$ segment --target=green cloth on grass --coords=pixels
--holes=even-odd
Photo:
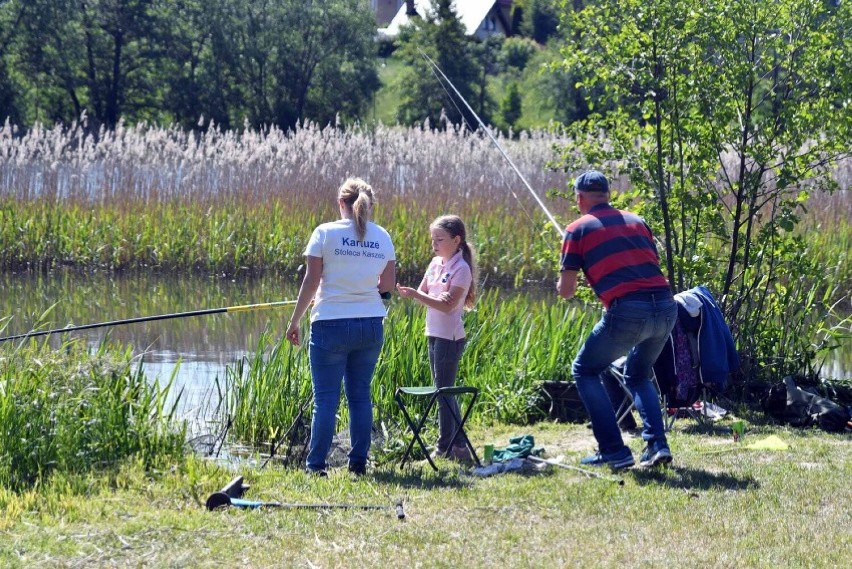
[[[509,438],[509,445],[503,448],[495,448],[492,461],[495,462],[502,462],[517,458],[524,458],[532,455],[537,456],[541,455],[544,451],[543,447],[535,447],[535,443],[533,435],[523,435]]]

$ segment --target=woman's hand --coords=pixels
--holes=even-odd
[[[286,332],[286,338],[292,345],[296,346],[300,346],[300,331],[299,327],[298,322],[294,323],[291,322]]]

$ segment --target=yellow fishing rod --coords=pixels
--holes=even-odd
[[[97,328],[152,321],[222,313],[232,313],[276,308],[296,304],[295,300],[252,304],[175,313],[126,319],[76,326],[39,331],[32,331],[22,334],[4,337],[0,337],[0,342],[19,339]]]

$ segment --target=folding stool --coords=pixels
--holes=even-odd
[[[602,379],[615,411],[616,419],[619,426],[624,430],[625,421],[629,420],[630,425],[635,426],[635,422],[632,417],[628,417],[635,410],[635,405],[632,394],[626,384],[624,377],[624,367],[627,357],[623,356],[612,362],[602,375]],[[659,385],[652,369],[650,378],[655,388],[659,393]],[[613,389],[618,390],[618,394],[613,393],[612,388],[607,385],[607,381],[611,385],[618,386]]]
[[[400,463],[400,468],[404,467],[416,442],[419,444],[432,468],[437,471],[438,469],[430,457],[428,449],[420,435],[424,425],[432,409],[437,407],[438,399],[443,396],[470,395],[466,408],[460,403],[461,418],[452,412],[456,423],[456,427],[451,438],[449,448],[452,448],[457,438],[461,435],[477,466],[482,466],[473,447],[464,431],[464,426],[476,401],[479,392],[478,388],[467,386],[458,386],[439,388],[428,386],[416,386],[414,387],[399,387],[396,391],[394,397],[413,435],[412,439],[408,445]],[[417,422],[413,420],[405,403],[404,396],[429,398],[424,411]]]

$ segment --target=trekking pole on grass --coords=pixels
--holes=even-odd
[[[276,308],[296,304],[295,300],[253,304],[200,310],[159,315],[133,318],[76,326],[40,331],[32,331],[22,334],[4,337],[0,337],[0,342],[61,333],[97,328],[152,321],[222,313],[229,313]]]
[[[356,504],[319,504],[297,503],[288,503],[256,501],[239,498],[231,498],[226,496],[222,498],[221,504],[216,503],[210,510],[228,506],[249,509],[301,509],[324,510],[340,509],[357,510],[386,510],[395,509],[397,518],[401,520],[405,518],[404,508],[402,502],[397,502],[394,506],[384,505]]]

